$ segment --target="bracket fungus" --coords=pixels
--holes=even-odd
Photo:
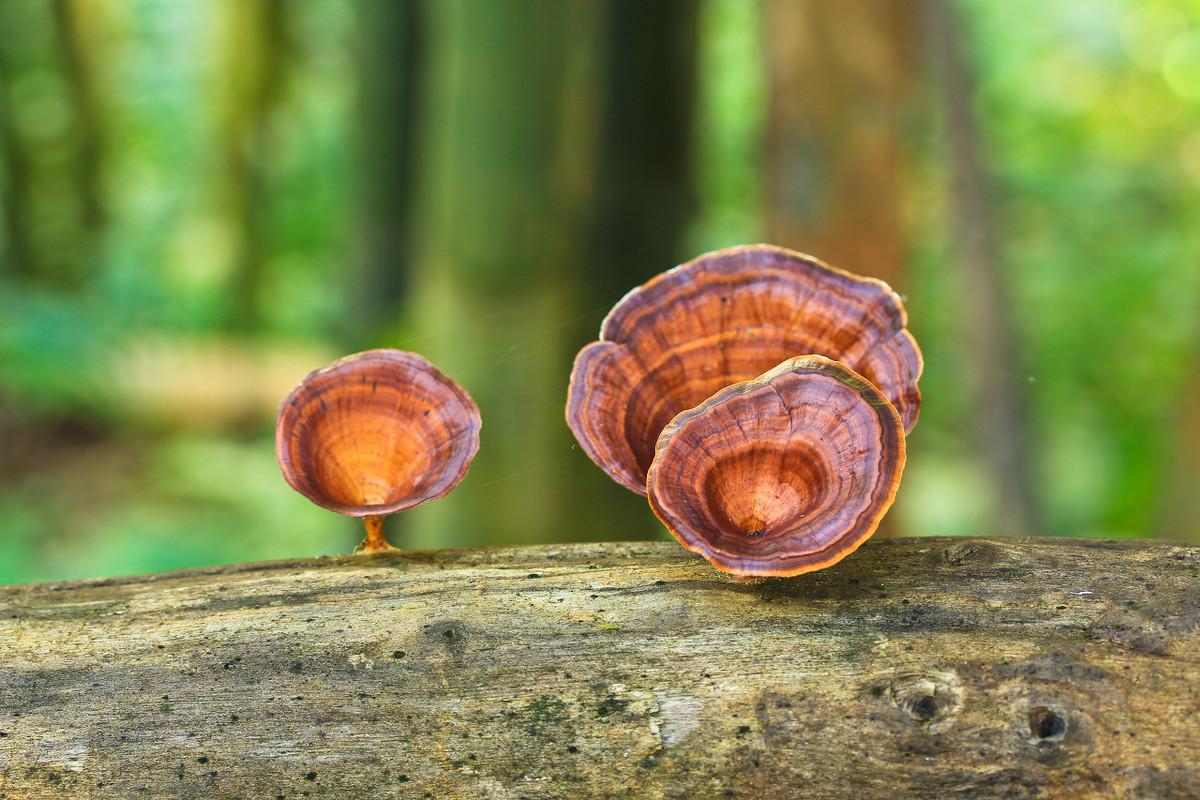
[[[653,511],[686,549],[699,553],[720,569],[743,577],[786,576],[822,569],[846,557],[870,537],[893,502],[905,464],[906,448],[902,419],[894,406],[870,382],[840,362],[812,354],[788,360],[755,379],[726,387],[701,404],[676,416],[661,433],[648,477],[648,498]]]
[[[447,495],[463,478],[478,449],[481,420],[478,408],[467,392],[418,354],[381,348],[348,356],[308,375],[281,404],[276,427],[276,457],[287,483],[314,503],[341,514],[363,518],[367,534],[361,550],[368,553],[392,550],[382,533],[383,517]]]
[[[727,385],[756,377],[787,358],[813,352],[843,362],[876,385],[899,412],[905,431],[911,430],[917,419],[920,399],[917,383],[923,367],[920,351],[906,327],[907,317],[900,299],[883,281],[849,274],[805,255],[771,245],[748,245],[708,253],[658,276],[624,296],[603,321],[599,340],[580,350],[572,372],[566,412],[568,424],[587,455],[613,479],[636,493],[646,494],[646,477],[660,432],[675,415],[696,405]]]

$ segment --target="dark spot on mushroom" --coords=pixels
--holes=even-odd
[[[409,782],[409,777],[405,774],[400,774],[397,778],[398,782],[405,783]]]
[[[1039,706],[1031,709],[1028,715],[1028,719],[1030,731],[1034,738],[1041,740],[1061,739],[1065,734],[1067,726],[1066,721],[1063,717],[1054,711],[1044,706]]]
[[[529,573],[526,577],[532,579],[536,578],[540,578],[542,576],[538,573]]]
[[[749,532],[748,531],[746,535],[753,538],[762,536],[766,533],[765,529],[760,528]]]
[[[303,669],[302,663],[297,661],[293,663],[289,669],[290,672],[294,674],[300,674]]]
[[[579,748],[574,745],[570,745],[566,748],[568,753],[575,754],[579,752]]]
[[[395,659],[402,659],[406,656],[406,652],[402,650],[397,650],[393,652],[392,657]]]
[[[430,410],[429,409],[425,409],[423,412],[423,416],[429,416],[430,412]]]
[[[209,758],[206,756],[202,756],[197,759],[198,763],[202,764],[206,764],[209,763]]]
[[[749,725],[740,725],[737,729],[737,733],[740,735],[748,733],[751,729]]]
[[[317,777],[317,772],[314,771],[310,771],[305,774],[305,779],[311,781],[315,781]]]

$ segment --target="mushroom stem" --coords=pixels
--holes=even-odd
[[[363,554],[371,554],[383,552],[395,551],[399,548],[393,547],[386,539],[383,533],[383,524],[384,516],[363,516],[364,525],[366,530],[366,537],[360,545],[357,551]]]

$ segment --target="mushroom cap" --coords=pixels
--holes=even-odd
[[[686,549],[699,553],[720,569],[742,576],[787,576],[825,568],[850,554],[871,536],[895,498],[906,459],[905,435],[898,411],[871,383],[842,363],[815,355],[791,358],[756,379],[731,385],[696,407],[677,415],[660,435],[648,478],[648,498],[653,511]]]
[[[481,420],[478,408],[466,391],[418,354],[380,348],[348,356],[308,375],[281,404],[276,427],[276,456],[287,484],[319,506],[350,516],[388,515],[443,496],[460,483],[478,449]]]
[[[676,414],[694,406],[729,384],[753,378],[790,357],[813,352],[844,362],[874,383],[898,410],[908,432],[917,420],[920,398],[917,382],[924,367],[920,351],[906,327],[907,317],[899,296],[880,280],[853,275],[796,252],[769,245],[748,245],[711,252],[660,275],[627,294],[604,319],[599,339],[579,352],[572,372],[566,410],[567,423],[588,456],[619,484],[645,495],[645,481],[659,433]]]

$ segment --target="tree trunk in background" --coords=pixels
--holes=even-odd
[[[263,273],[268,255],[267,226],[269,201],[267,164],[270,147],[270,123],[282,93],[290,51],[288,28],[288,0],[230,0],[225,7],[225,65],[220,74],[222,98],[221,139],[224,179],[217,196],[222,204],[220,212],[232,232],[232,271],[229,317],[234,329],[251,330],[259,323]]]
[[[847,3],[768,0],[767,15],[770,96],[767,138],[767,228],[769,241],[810,253],[846,269],[881,278],[902,290],[905,240],[902,209],[903,175],[902,116],[916,84],[916,28],[912,4],[903,0],[859,0]]]
[[[1191,378],[1181,382],[1184,391],[1178,395],[1179,400],[1176,413],[1167,429],[1178,432],[1171,443],[1174,455],[1165,470],[1168,478],[1161,492],[1157,517],[1153,522],[1156,527],[1143,534],[1154,537],[1173,536],[1179,534],[1178,538],[1193,542],[1200,542],[1200,477],[1200,340],[1193,349]]]
[[[412,310],[417,335],[398,345],[421,352],[472,393],[482,410],[482,447],[465,481],[450,498],[403,514],[409,533],[394,538],[402,546],[548,541],[579,534],[580,527],[561,524],[569,517],[586,523],[585,509],[567,507],[568,464],[579,457],[562,417],[573,351],[570,333],[579,324],[581,271],[588,263],[581,216],[592,192],[595,71],[594,15],[599,6],[538,0],[503,3],[472,3],[458,0],[425,4],[429,102],[421,116],[417,223],[422,239],[413,274]]]
[[[0,236],[0,269],[5,275],[28,279],[34,277],[40,271],[35,247],[30,233],[32,165],[26,145],[20,133],[12,93],[17,65],[7,42],[0,39],[0,170],[0,191],[0,203],[3,207],[4,226]],[[0,5],[0,13],[13,11],[11,6]]]
[[[979,440],[995,486],[997,533],[1012,535],[1033,534],[1040,530],[1038,509],[1031,481],[1032,465],[1028,447],[1029,437],[1021,378],[1017,366],[1009,297],[1000,245],[995,232],[991,190],[973,106],[974,90],[972,67],[964,50],[964,33],[953,1],[930,0],[929,15],[932,43],[936,53],[945,118],[944,130],[951,183],[951,222],[961,276],[965,332],[972,363],[977,366],[967,378],[973,378]]]
[[[634,286],[694,254],[681,253],[681,238],[696,209],[692,170],[692,127],[696,84],[698,0],[614,0],[605,5],[606,18],[602,76],[602,112],[594,196],[594,222],[587,282],[591,301],[612,305]],[[586,326],[593,339],[598,324]]]
[[[601,98],[590,226],[590,243],[583,263],[584,298],[582,311],[571,333],[571,347],[577,349],[596,337],[602,317],[628,290],[693,255],[682,250],[682,239],[695,211],[692,144],[696,83],[699,0],[615,0],[604,5],[599,73]],[[621,489],[578,450],[569,487],[571,507],[600,513],[608,527],[594,532],[611,539],[612,530],[637,535],[660,529],[644,499]],[[565,377],[560,391],[565,395]]]
[[[881,278],[901,291],[906,250],[902,203],[904,178],[901,122],[915,85],[915,32],[912,8],[905,0],[862,0],[850,3],[795,2],[791,0],[770,0],[767,7],[769,106],[766,140],[767,241],[810,253],[842,268]],[[877,535],[887,536],[899,533],[896,515],[885,518]]]
[[[101,174],[104,134],[104,106],[101,95],[105,16],[111,11],[102,4],[57,0],[49,4],[0,2],[0,34],[0,63],[0,180],[4,221],[0,239],[0,268],[7,274],[68,290],[76,290],[84,280],[104,221]],[[59,118],[46,118],[45,108],[58,108],[63,112]]]
[[[397,322],[408,283],[412,256],[414,226],[411,213],[416,175],[415,151],[422,61],[422,8],[418,0],[372,0],[355,5],[358,15],[359,144],[362,191],[359,215],[359,261],[355,307],[361,311],[350,323],[353,339],[368,339],[376,330]]]
[[[53,7],[64,74],[73,106],[78,147],[74,165],[76,194],[79,202],[83,240],[80,247],[85,254],[95,254],[99,236],[105,221],[102,178],[104,150],[104,105],[100,87],[105,84],[98,58],[103,42],[99,16],[103,10],[102,5],[81,0],[55,0]],[[83,278],[87,264],[76,264],[76,278]]]

